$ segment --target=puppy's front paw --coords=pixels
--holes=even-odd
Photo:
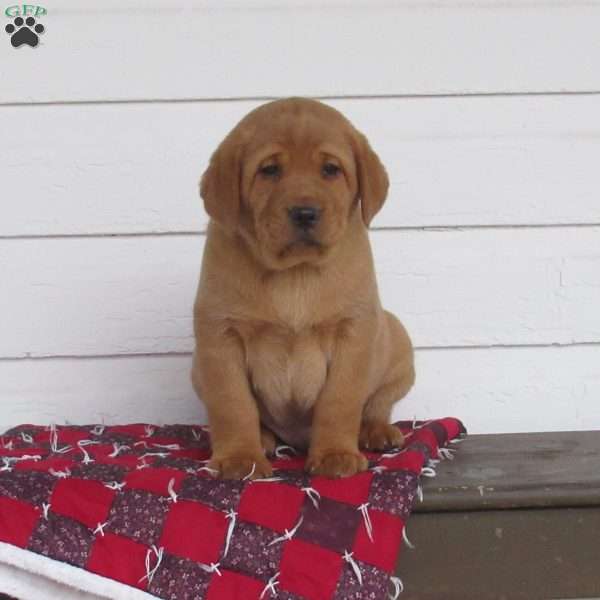
[[[326,451],[314,453],[307,459],[306,468],[312,474],[334,478],[350,476],[367,469],[368,465],[368,461],[360,452],[356,452],[344,450],[326,450]]]
[[[272,467],[270,462],[264,455],[256,453],[256,454],[249,453],[245,454],[238,454],[212,458],[209,464],[209,468],[213,469],[217,472],[217,476],[224,479],[256,479],[272,476]]]
[[[359,439],[360,447],[370,450],[383,450],[395,447],[401,448],[404,444],[404,436],[398,428],[388,423],[374,421],[362,422]]]

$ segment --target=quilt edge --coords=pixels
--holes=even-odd
[[[156,597],[143,591],[76,567],[4,542],[0,542],[0,565],[1,585],[7,589],[0,589],[0,593],[15,595],[20,600],[40,600],[39,593],[43,590],[43,597],[49,600],[47,585],[51,582],[59,586],[64,586],[62,590],[57,589],[57,599],[66,600],[68,591],[72,591],[72,598],[83,599],[82,593],[85,593],[88,600],[156,600]],[[12,581],[6,579],[6,574],[11,572],[12,567]],[[32,595],[31,589],[35,590],[36,595]]]

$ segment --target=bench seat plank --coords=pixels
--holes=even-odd
[[[436,477],[424,481],[424,502],[415,506],[414,512],[477,510],[530,507],[600,506],[600,431],[528,433],[511,434],[473,435],[468,437],[461,443],[453,461],[446,461]]]

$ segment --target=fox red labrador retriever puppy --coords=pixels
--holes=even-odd
[[[307,469],[314,473],[334,477],[351,475],[368,468],[359,446],[375,450],[403,444],[402,434],[389,423],[392,405],[406,395],[414,381],[413,351],[408,334],[395,316],[381,308],[367,228],[387,197],[388,179],[385,169],[365,138],[341,113],[326,104],[306,98],[290,98],[263,104],[243,118],[219,145],[201,179],[200,192],[210,219],[194,313],[196,344],[191,377],[196,391],[207,407],[213,450],[211,465],[223,478],[262,477],[271,475],[271,465],[265,455],[274,449],[276,437],[293,446],[308,449]]]

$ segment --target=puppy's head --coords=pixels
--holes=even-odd
[[[289,98],[262,105],[243,118],[216,149],[201,180],[200,191],[207,212],[212,219],[228,230],[242,235],[261,262],[269,269],[284,269],[302,263],[324,261],[340,240],[354,211],[360,209],[366,227],[383,204],[387,195],[388,181],[386,171],[364,136],[338,111],[320,102],[303,98]]]

